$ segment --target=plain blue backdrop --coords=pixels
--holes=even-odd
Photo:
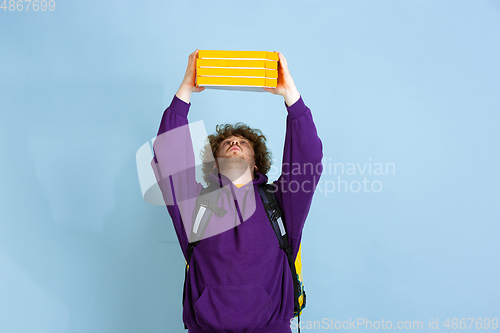
[[[499,244],[500,9],[500,1],[429,1],[399,0],[233,2],[225,1],[56,1],[55,11],[0,11],[0,332],[74,332],[182,332],[181,303],[184,262],[166,208],[148,204],[142,199],[135,159],[137,150],[155,135],[164,109],[168,106],[184,75],[188,55],[196,49],[281,51],[288,59],[289,68],[306,104],[311,108],[324,147],[325,171],[303,233],[303,272],[309,303],[301,319],[305,321],[346,321],[364,318],[373,321],[422,321],[427,333],[429,320],[439,319],[439,332],[448,318],[500,318]],[[189,121],[203,120],[210,133],[217,123],[243,121],[266,133],[277,167],[281,159],[286,113],[282,98],[273,94],[208,90],[193,96]],[[362,181],[369,181],[379,193],[356,191]],[[368,174],[368,167],[383,163],[384,174]],[[352,162],[357,171],[342,174],[339,166],[349,167]],[[468,324],[464,331],[484,331]],[[349,185],[338,192],[339,180]],[[304,332],[324,331],[317,326]]]

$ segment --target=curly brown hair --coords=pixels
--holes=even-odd
[[[233,136],[238,136],[243,137],[252,142],[255,155],[255,165],[258,167],[257,172],[265,175],[269,172],[272,162],[272,156],[266,145],[266,138],[259,129],[253,129],[243,123],[239,122],[233,125],[231,124],[220,124],[216,126],[216,132],[208,137],[209,145],[208,142],[202,152],[203,168],[202,167],[204,181],[208,183],[208,174],[216,174],[217,171],[214,168],[214,159],[218,155],[220,143],[228,137]]]

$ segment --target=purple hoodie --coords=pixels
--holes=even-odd
[[[238,188],[223,176],[210,175],[210,182],[220,184],[220,196],[218,205],[227,211],[223,218],[213,215],[205,234],[205,238],[194,248],[186,281],[186,294],[183,311],[183,320],[189,329],[189,333],[216,332],[274,333],[291,332],[290,321],[293,317],[294,298],[292,277],[285,253],[279,245],[263,206],[257,187],[269,181],[265,175],[256,172],[254,181]],[[322,172],[322,144],[317,134],[310,110],[301,98],[287,109],[288,113],[281,175],[275,183],[277,190],[276,195],[285,217],[286,227],[295,255],[298,251],[304,224],[311,204],[313,193]],[[183,253],[187,260],[188,235],[191,230],[196,198],[202,189],[202,185],[194,181],[194,160],[189,133],[186,129],[188,122],[187,116],[190,105],[174,96],[171,105],[165,110],[154,146],[155,156],[152,165],[161,189]],[[176,133],[170,137],[163,134]]]

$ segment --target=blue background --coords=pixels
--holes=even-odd
[[[380,193],[346,191],[316,194],[303,235],[303,273],[309,300],[302,321],[365,319],[371,320],[422,321],[427,332],[429,319],[439,318],[440,332],[446,318],[500,318],[499,222],[500,28],[500,1],[361,1],[255,2],[169,1],[56,2],[55,11],[0,12],[0,332],[182,332],[181,303],[184,263],[166,208],[148,204],[142,199],[135,159],[136,151],[155,135],[163,111],[169,104],[184,75],[188,55],[197,49],[259,50],[280,51],[287,57],[289,68],[306,104],[311,108],[324,148],[325,163],[394,163],[396,171],[381,175],[339,175],[325,169],[322,182],[378,181],[383,185]],[[190,121],[203,120],[211,133],[217,123],[243,121],[265,132],[278,167],[281,159],[286,113],[282,98],[273,94],[208,90],[193,96]]]

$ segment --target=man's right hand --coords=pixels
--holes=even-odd
[[[180,87],[176,94],[178,98],[187,103],[190,103],[190,99],[192,92],[199,92],[203,91],[206,87],[196,87],[195,83],[196,73],[196,61],[198,50],[189,55],[188,61],[188,65],[186,70],[185,75]]]

